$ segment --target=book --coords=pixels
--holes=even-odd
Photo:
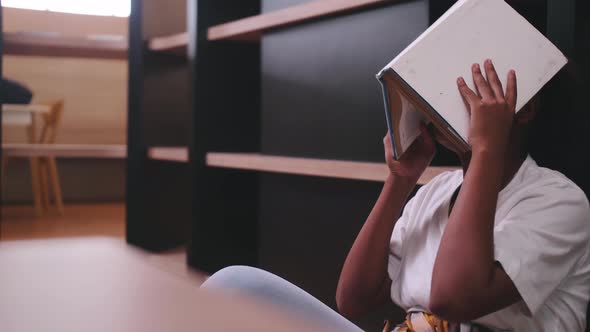
[[[504,87],[506,87],[508,71],[512,69],[516,70],[518,95],[516,110],[521,110],[557,72],[567,63],[567,58],[539,31],[503,0],[459,0],[442,16],[376,75],[382,86],[387,124],[391,135],[394,158],[399,159],[420,134],[420,122],[432,124],[461,152],[469,151],[468,137],[469,125],[469,113],[457,87],[456,81],[459,76],[464,77],[469,87],[475,91],[472,79],[471,64],[476,63],[482,64],[488,58],[492,60]]]

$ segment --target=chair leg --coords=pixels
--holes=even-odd
[[[39,168],[39,162],[38,158],[30,158],[31,179],[33,196],[34,200],[35,214],[39,217],[43,215],[43,212],[41,200],[40,175]]]
[[[41,189],[42,205],[45,212],[49,210],[50,206],[49,188],[48,181],[48,164],[46,158],[41,158],[39,161],[39,165],[40,183]]]
[[[64,213],[64,208],[62,195],[58,172],[55,158],[50,156],[47,160],[47,165],[49,172],[49,177],[53,191],[53,194],[57,210],[59,215],[62,216]]]

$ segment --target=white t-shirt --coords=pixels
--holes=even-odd
[[[509,184],[499,194],[495,220],[494,237],[495,257],[516,286],[523,300],[511,306],[474,321],[494,329],[519,331],[552,331],[567,332],[584,331],[586,322],[586,311],[590,295],[590,209],[588,201],[583,191],[561,173],[538,166],[532,158],[528,157]],[[403,308],[419,307],[428,308],[433,267],[443,232],[448,221],[449,204],[452,196],[463,180],[463,172],[459,170],[442,174],[420,189],[408,203],[396,224],[391,239],[388,272],[392,281],[391,294],[392,300]]]

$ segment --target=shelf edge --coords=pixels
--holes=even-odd
[[[289,174],[307,176],[314,176],[356,180],[379,182],[384,182],[389,174],[389,170],[384,163],[317,159],[295,157],[273,156],[254,153],[221,153],[209,152],[206,157],[206,162],[208,166],[215,167],[267,172]],[[457,167],[429,167],[424,173],[417,184],[426,184],[433,178],[444,172],[460,169]]]

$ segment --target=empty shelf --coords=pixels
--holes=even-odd
[[[243,40],[254,41],[258,40],[263,32],[270,29],[277,28],[327,16],[339,14],[364,8],[384,4],[396,0],[317,0],[314,1],[271,12],[258,15],[210,27],[208,31],[208,40]]]
[[[333,160],[290,157],[273,156],[254,153],[212,153],[207,153],[206,160],[207,166],[226,168],[230,168],[247,170],[313,176],[358,180],[381,182],[385,181],[389,173],[387,166],[383,163]],[[429,167],[419,180],[418,184],[424,184],[443,172],[458,169],[457,167]]]
[[[151,51],[171,53],[181,55],[186,55],[187,48],[188,44],[188,35],[187,31],[182,33],[176,34],[168,36],[161,37],[157,37],[150,39],[148,43],[148,47]]]
[[[180,162],[189,162],[189,151],[187,147],[153,147],[148,149],[148,158],[155,160],[171,161]]]
[[[115,59],[127,59],[128,42],[124,36],[108,35],[95,35],[80,37],[65,36],[58,33],[44,32],[3,32],[4,44],[4,54],[9,55],[18,55],[41,56],[64,57],[96,58]]]

